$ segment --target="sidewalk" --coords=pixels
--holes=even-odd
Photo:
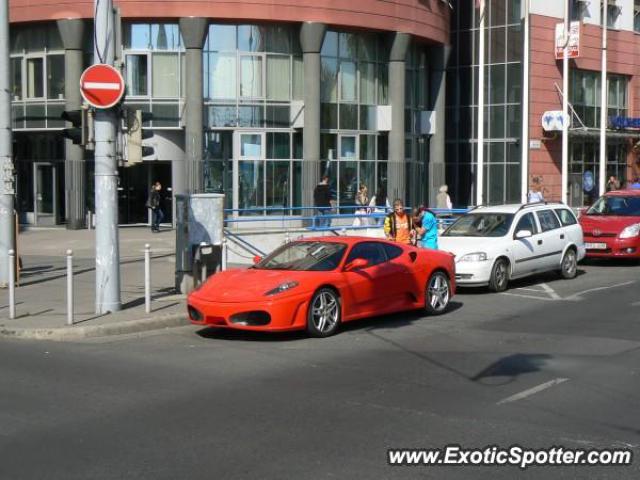
[[[59,340],[71,340],[89,337],[124,334],[188,324],[184,295],[176,295],[174,291],[175,247],[175,231],[167,229],[155,234],[142,227],[120,227],[121,291],[122,311],[100,316],[95,315],[95,230],[70,231],[63,228],[29,229],[20,233],[18,251],[23,263],[19,285],[16,289],[16,318],[9,320],[8,289],[0,289],[0,336],[19,338]],[[67,326],[66,297],[66,249],[73,249],[75,322],[74,326]],[[144,301],[144,246],[146,242],[150,244],[152,252],[151,270],[152,292],[152,313],[146,315]]]

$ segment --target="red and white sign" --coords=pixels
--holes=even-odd
[[[580,21],[574,21],[570,23],[569,30],[569,35],[567,48],[569,58],[575,58],[579,57],[580,45]],[[563,59],[563,54],[564,46],[566,41],[564,33],[564,23],[557,23],[555,30],[555,56],[556,60]]]
[[[112,107],[119,102],[124,93],[124,81],[122,76],[119,71],[112,66],[105,64],[96,64],[87,68],[80,77],[80,92],[85,101],[95,108],[103,109],[107,109]]]

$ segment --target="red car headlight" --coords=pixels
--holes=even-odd
[[[296,281],[291,281],[283,283],[282,284],[266,292],[265,293],[266,296],[270,296],[278,294],[289,290],[298,286],[300,284]]]

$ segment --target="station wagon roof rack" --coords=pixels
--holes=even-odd
[[[565,204],[561,202],[551,201],[538,201],[540,202],[536,202],[526,203],[520,206],[516,212],[516,213],[526,208],[534,207],[544,205],[557,205],[566,206]]]

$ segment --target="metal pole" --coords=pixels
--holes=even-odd
[[[200,259],[201,263],[200,282],[198,283],[202,284],[206,281],[207,277],[207,267],[206,262],[207,261],[203,260],[202,247],[206,247],[208,243],[204,242],[200,242]]]
[[[151,252],[149,244],[145,244],[145,249],[144,253],[145,263],[144,279],[145,287],[145,310],[146,314],[151,313]]]
[[[601,1],[602,7],[601,21],[602,33],[602,40],[601,93],[600,138],[599,173],[598,191],[600,195],[605,194],[606,178],[606,165],[607,151],[606,132],[608,113],[608,93],[607,70],[607,0]]]
[[[222,244],[222,250],[221,254],[222,258],[221,261],[222,265],[221,266],[221,270],[224,271],[227,269],[227,239],[223,237]]]
[[[71,249],[68,249],[66,253],[67,257],[67,321],[67,325],[74,325],[74,301],[73,268],[73,253]]]
[[[116,151],[116,115],[111,109],[97,109],[95,117],[95,162],[96,268],[96,314],[102,314],[121,310],[117,195],[118,177]],[[100,63],[114,65],[114,14],[111,0],[95,0],[95,27],[94,64]]]
[[[9,53],[9,13],[8,0],[0,0],[0,287],[6,286],[9,282],[8,256],[9,250],[15,250],[14,239],[15,232],[14,213],[14,185],[11,120],[11,99]]]
[[[477,124],[478,139],[477,140],[477,158],[476,189],[476,205],[482,205],[484,202],[484,108],[485,104],[484,91],[485,55],[485,44],[486,0],[481,0],[480,7],[479,38],[479,62],[478,85],[478,101]]]
[[[15,252],[12,248],[8,253],[8,276],[9,298],[9,318],[14,319],[16,315],[15,306]]]
[[[529,102],[530,94],[529,90],[530,60],[530,17],[529,13],[530,9],[529,0],[525,0],[523,16],[524,24],[524,47],[523,70],[522,127],[522,134],[521,185],[521,203],[527,203],[527,198],[529,182],[529,158],[530,154],[529,135]]]
[[[562,183],[561,192],[561,201],[568,204],[568,152],[569,148],[568,129],[570,121],[568,113],[569,91],[569,31],[570,27],[569,20],[569,0],[564,0],[565,4],[564,33],[563,64],[563,84],[562,109],[563,113],[562,130],[562,154],[561,179]]]

